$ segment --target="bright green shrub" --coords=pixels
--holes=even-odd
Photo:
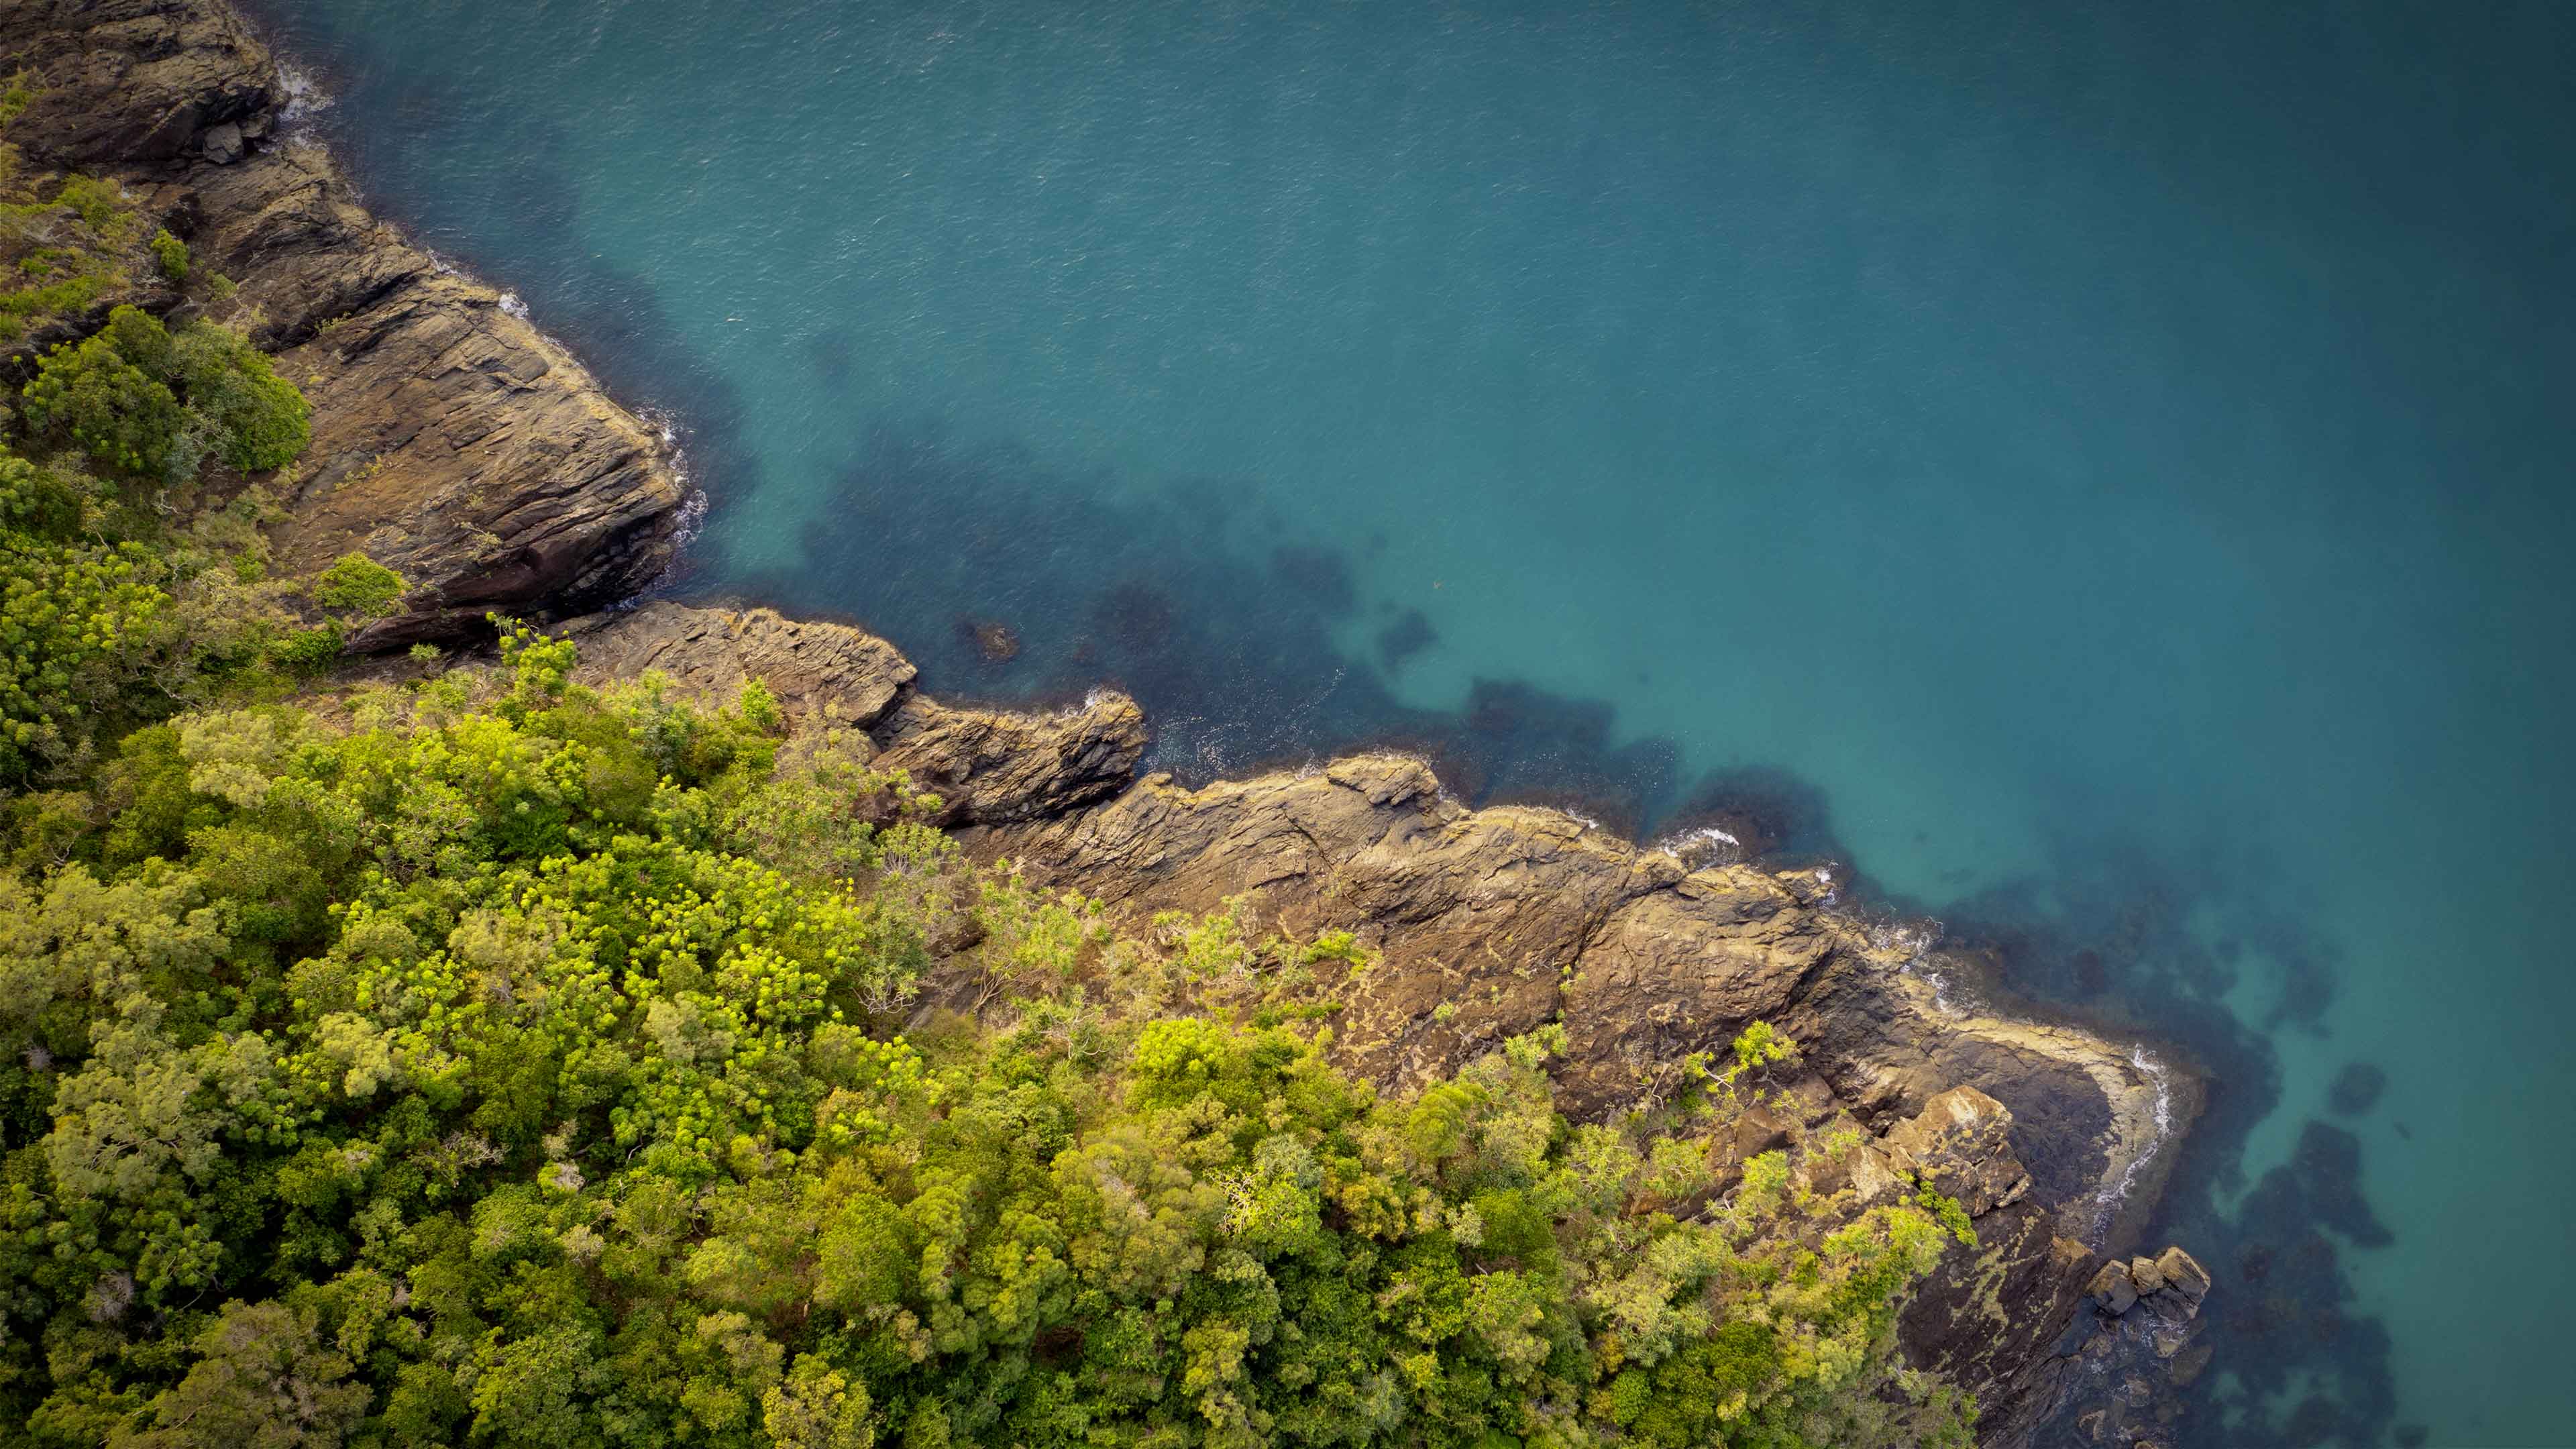
[[[154,582],[159,572],[148,552],[133,542],[102,542],[82,534],[84,506],[80,490],[60,473],[0,449],[0,789],[21,781],[35,761],[80,731],[85,715],[112,696],[122,677],[122,656],[129,643],[155,625],[169,598]]]
[[[187,419],[168,384],[128,359],[104,332],[75,344],[56,345],[39,363],[39,375],[24,388],[22,412],[31,428],[64,434],[102,467],[128,474],[157,476],[165,469]],[[133,311],[119,307],[118,316]]]
[[[0,80],[0,127],[15,121],[38,96],[32,71],[22,68]]]
[[[406,586],[403,576],[376,562],[362,552],[352,551],[341,556],[315,580],[314,599],[327,608],[346,611],[368,618],[379,618],[390,614]]]
[[[59,539],[72,533],[79,525],[82,510],[80,496],[55,472],[0,449],[0,527],[39,539]]]
[[[184,285],[190,272],[190,255],[186,244],[165,229],[156,231],[149,244],[157,262],[165,277],[175,285]]]
[[[78,716],[96,696],[125,639],[145,628],[168,600],[166,595],[147,582],[144,551],[130,544],[108,549],[41,542],[23,535],[0,535],[0,780],[17,777],[51,732]]]
[[[185,481],[209,450],[228,466],[244,472],[271,470],[294,460],[310,442],[310,405],[241,334],[200,318],[173,334],[158,319],[131,306],[120,306],[100,333],[76,344],[58,345],[39,363],[39,374],[23,391],[29,426],[69,437],[103,467],[129,475]]]
[[[113,180],[74,174],[63,181],[54,203],[69,208],[93,232],[112,236],[123,231],[131,214],[131,207],[118,183]]]
[[[311,441],[310,404],[296,387],[276,375],[270,361],[238,333],[199,318],[175,336],[174,371],[190,411],[213,425],[216,454],[226,466],[247,473],[283,467],[301,455]]]

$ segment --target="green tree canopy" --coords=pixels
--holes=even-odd
[[[598,695],[569,684],[570,646],[513,630],[499,666],[367,695],[328,715],[283,704],[191,714],[135,735],[97,783],[91,828],[53,869],[0,882],[0,1145],[0,1390],[41,1439],[66,1443],[917,1444],[1840,1444],[1958,1439],[1964,1406],[1896,1361],[1894,1311],[1951,1238],[1933,1206],[1806,1199],[1779,1153],[1748,1163],[1728,1200],[1694,1119],[1574,1126],[1553,1106],[1543,1031],[1407,1097],[1386,1098],[1333,1065],[1320,984],[1366,964],[1351,939],[1259,940],[1236,911],[1124,938],[1089,903],[1034,894],[1008,868],[971,868],[854,739],[781,740],[774,704],[703,712],[649,681]],[[928,971],[985,970],[1017,1004],[900,1033]],[[1715,1096],[1731,1101],[1790,1047],[1766,1029],[1748,1035]],[[1172,991],[1196,992],[1215,1014],[1172,1014]]]
[[[132,306],[119,306],[101,331],[76,343],[58,344],[39,362],[37,375],[23,390],[23,412],[31,428],[73,442],[98,466],[117,474],[176,482],[188,480],[209,453],[237,471],[277,469],[299,457],[310,441],[310,404],[239,334],[201,316],[172,334],[159,319]]]

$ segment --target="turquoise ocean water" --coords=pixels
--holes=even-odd
[[[266,0],[270,26],[328,98],[299,124],[340,149],[377,205],[499,283],[681,436],[713,506],[678,589],[859,618],[905,646],[944,695],[1046,700],[1114,678],[1155,710],[1160,765],[1198,776],[1380,739],[1428,750],[1470,795],[1567,798],[1611,827],[1655,833],[1718,817],[1780,853],[1847,860],[1871,897],[1992,947],[2010,989],[2136,1027],[2213,1074],[2211,1108],[2147,1228],[2211,1262],[2216,1365],[2192,1387],[2184,1443],[2564,1444],[2576,1430],[2564,1345],[2576,1066],[2570,1052],[2576,501],[2576,11],[2553,5],[2004,4],[1375,4]],[[984,662],[971,631],[993,621],[1017,632],[1017,658]]]

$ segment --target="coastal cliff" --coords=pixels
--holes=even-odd
[[[504,294],[459,274],[366,211],[323,149],[280,134],[289,94],[272,57],[228,8],[182,0],[17,0],[0,18],[0,57],[32,75],[35,96],[13,129],[30,165],[116,174],[139,199],[147,220],[184,240],[200,266],[234,280],[255,340],[314,403],[314,439],[300,471],[277,488],[289,517],[274,539],[282,567],[304,574],[357,547],[412,583],[399,611],[367,629],[364,648],[468,635],[488,612],[591,608],[631,594],[668,568],[686,493],[655,430],[607,398],[582,365],[506,305]],[[119,301],[161,311],[179,303],[175,292],[145,283],[97,302],[93,324]],[[41,336],[15,350],[20,367]]]
[[[1838,908],[1826,871],[1693,865],[1547,808],[1461,806],[1418,759],[1377,753],[1190,791],[1162,775],[1132,778],[1150,743],[1144,713],[1114,691],[1048,715],[950,708],[921,693],[915,669],[892,645],[845,625],[657,601],[566,622],[587,678],[602,683],[655,669],[698,698],[720,702],[757,677],[808,727],[863,733],[878,769],[899,769],[942,798],[941,819],[974,856],[1015,860],[1041,883],[1080,891],[1131,917],[1228,909],[1291,936],[1351,930],[1380,961],[1345,994],[1335,1049],[1347,1065],[1393,1089],[1438,1079],[1518,1034],[1561,1021],[1568,1043],[1554,1074],[1569,1111],[1600,1119],[1671,1093],[1692,1053],[1717,1051],[1754,1020],[1771,1022],[1806,1048],[1788,1091],[1739,1122],[1735,1158],[1853,1130],[1867,1137],[1838,1183],[1863,1198],[1920,1171],[1968,1208],[1978,1244],[1942,1268],[1906,1316],[1904,1338],[1918,1360],[1980,1396],[1982,1443],[2027,1444],[2046,1424],[2080,1425],[2092,1442],[2153,1444],[2173,1409],[2157,1384],[2181,1356],[2210,1277],[2184,1250],[2108,1259],[2087,1245],[2116,1241],[2116,1208],[2153,1185],[2179,1116],[2175,1083],[2143,1057],[2081,1030],[1986,1014],[1951,1001],[1943,984],[1972,972],[1902,926],[1874,926]],[[954,1005],[981,999],[981,983],[951,979],[931,997]]]
[[[1828,872],[1708,866],[1621,840],[1554,810],[1459,805],[1420,761],[1380,754],[1191,790],[1164,776],[1134,777],[1151,738],[1141,709],[1112,692],[1049,716],[955,708],[932,699],[895,646],[843,625],[658,602],[602,613],[661,576],[676,550],[686,490],[655,428],[624,410],[495,290],[456,273],[367,212],[322,149],[294,137],[277,64],[239,19],[213,0],[20,0],[0,17],[0,56],[32,73],[37,96],[17,125],[32,164],[112,174],[254,310],[253,336],[314,401],[314,439],[301,473],[281,481],[280,564],[304,574],[359,548],[411,582],[398,610],[357,637],[361,649],[471,637],[488,611],[561,621],[595,679],[659,673],[712,700],[761,679],[803,729],[847,729],[942,802],[938,818],[971,850],[1140,918],[1159,910],[1236,910],[1288,931],[1351,930],[1382,962],[1350,992],[1335,1044],[1346,1065],[1392,1088],[1421,1083],[1551,1021],[1568,1033],[1558,1078],[1569,1111],[1603,1117],[1671,1090],[1679,1063],[1767,1020],[1806,1048],[1782,1097],[1745,1117],[1736,1156],[1851,1130],[1865,1139],[1840,1171],[1862,1198],[1920,1172],[1969,1210],[1977,1247],[1954,1255],[1904,1323],[1909,1352],[1980,1395],[1987,1443],[2025,1443],[2042,1424],[2076,1416],[2096,1443],[2151,1443],[2159,1430],[2148,1369],[2189,1359],[2189,1327],[2210,1279],[2184,1252],[2106,1260],[2120,1203],[2152,1191],[2164,1141],[2190,1106],[2143,1056],[2080,1030],[1984,1013],[1953,1001],[1942,984],[1973,975],[1916,931],[1842,911]],[[145,281],[103,301],[172,309],[181,299]],[[974,983],[949,980],[933,996],[971,1003]]]

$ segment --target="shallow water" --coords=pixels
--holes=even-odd
[[[341,148],[376,201],[440,249],[504,281],[629,399],[667,412],[716,504],[681,589],[858,617],[905,646],[943,694],[1039,698],[1115,678],[1155,711],[1160,765],[1199,775],[1384,737],[1426,748],[1474,795],[1568,794],[1613,827],[1657,831],[1721,803],[1784,852],[1848,859],[1876,893],[1996,946],[2012,987],[2143,1027],[2217,1073],[2212,1107],[2151,1227],[2211,1263],[2218,1366],[2193,1386],[2187,1442],[2542,1443],[2564,1439],[2569,1154],[2568,729],[2576,698],[2570,589],[2576,18],[2559,7],[1898,4],[1303,5],[271,0],[273,26],[331,99],[302,124]],[[2386,1073],[2375,1102],[2338,1113],[2330,1087],[2356,1061]],[[1017,658],[982,661],[974,624],[1014,629]]]

